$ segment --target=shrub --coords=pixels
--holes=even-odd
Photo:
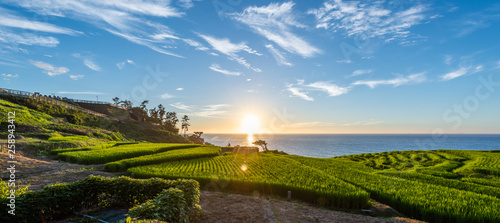
[[[154,199],[133,208],[129,212],[131,217],[137,217],[143,219],[154,219],[171,222],[188,222],[188,212],[184,192],[179,189],[175,188],[170,188],[165,190],[164,190]]]
[[[193,180],[166,180],[155,178],[146,180],[132,179],[128,177],[108,178],[97,176],[90,176],[83,180],[64,184],[56,184],[44,187],[42,190],[27,192],[16,197],[16,208],[15,215],[6,214],[10,207],[4,205],[1,206],[0,222],[38,222],[51,221],[68,215],[85,207],[95,207],[100,205],[104,198],[108,197],[111,200],[115,200],[129,207],[146,201],[152,199],[165,189],[172,188],[176,188],[182,191],[186,206],[185,211],[189,218],[198,212],[199,208],[198,204],[200,195],[198,182]],[[2,196],[0,203],[5,204],[9,201]]]

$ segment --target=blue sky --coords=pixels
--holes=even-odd
[[[150,100],[149,108],[163,103],[167,110],[189,115],[192,123],[190,131],[219,132],[241,132],[241,120],[248,114],[258,116],[261,132],[282,133],[500,133],[500,41],[500,3],[493,1],[275,1],[252,1],[234,0],[198,1],[84,0],[28,0],[24,1],[0,1],[0,61],[1,87],[90,100],[110,101],[115,96],[130,100],[137,105],[144,99]]]

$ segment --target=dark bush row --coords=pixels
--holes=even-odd
[[[196,214],[200,209],[198,204],[200,194],[198,181],[192,180],[166,180],[157,178],[153,178],[145,180],[136,179],[132,179],[128,177],[108,178],[97,176],[90,176],[83,180],[70,183],[50,185],[45,187],[41,190],[28,192],[23,194],[16,198],[15,203],[15,216],[7,213],[10,208],[7,204],[11,201],[4,198],[0,198],[1,208],[0,222],[44,222],[62,218],[80,210],[84,207],[95,207],[100,205],[103,201],[103,197],[119,202],[121,205],[129,207],[143,203],[156,197],[165,189],[176,188],[180,190],[184,193],[185,209],[177,211],[184,213],[188,218]]]

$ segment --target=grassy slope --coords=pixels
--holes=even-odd
[[[67,148],[73,148],[87,146],[97,146],[104,142],[111,141],[120,141],[124,139],[139,141],[159,142],[170,143],[189,143],[190,141],[179,135],[165,130],[160,126],[152,125],[148,123],[124,122],[120,122],[107,119],[65,109],[64,107],[41,103],[35,103],[29,100],[10,96],[0,95],[0,125],[4,130],[8,126],[7,119],[8,112],[15,112],[16,116],[16,136],[23,136],[19,143],[27,150],[35,154],[48,154],[52,149]],[[6,138],[7,132],[0,132],[0,138]],[[74,124],[62,121],[66,119],[80,124]]]

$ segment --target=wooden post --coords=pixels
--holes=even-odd
[[[290,191],[288,191],[288,200],[290,201],[291,200],[292,192]]]

